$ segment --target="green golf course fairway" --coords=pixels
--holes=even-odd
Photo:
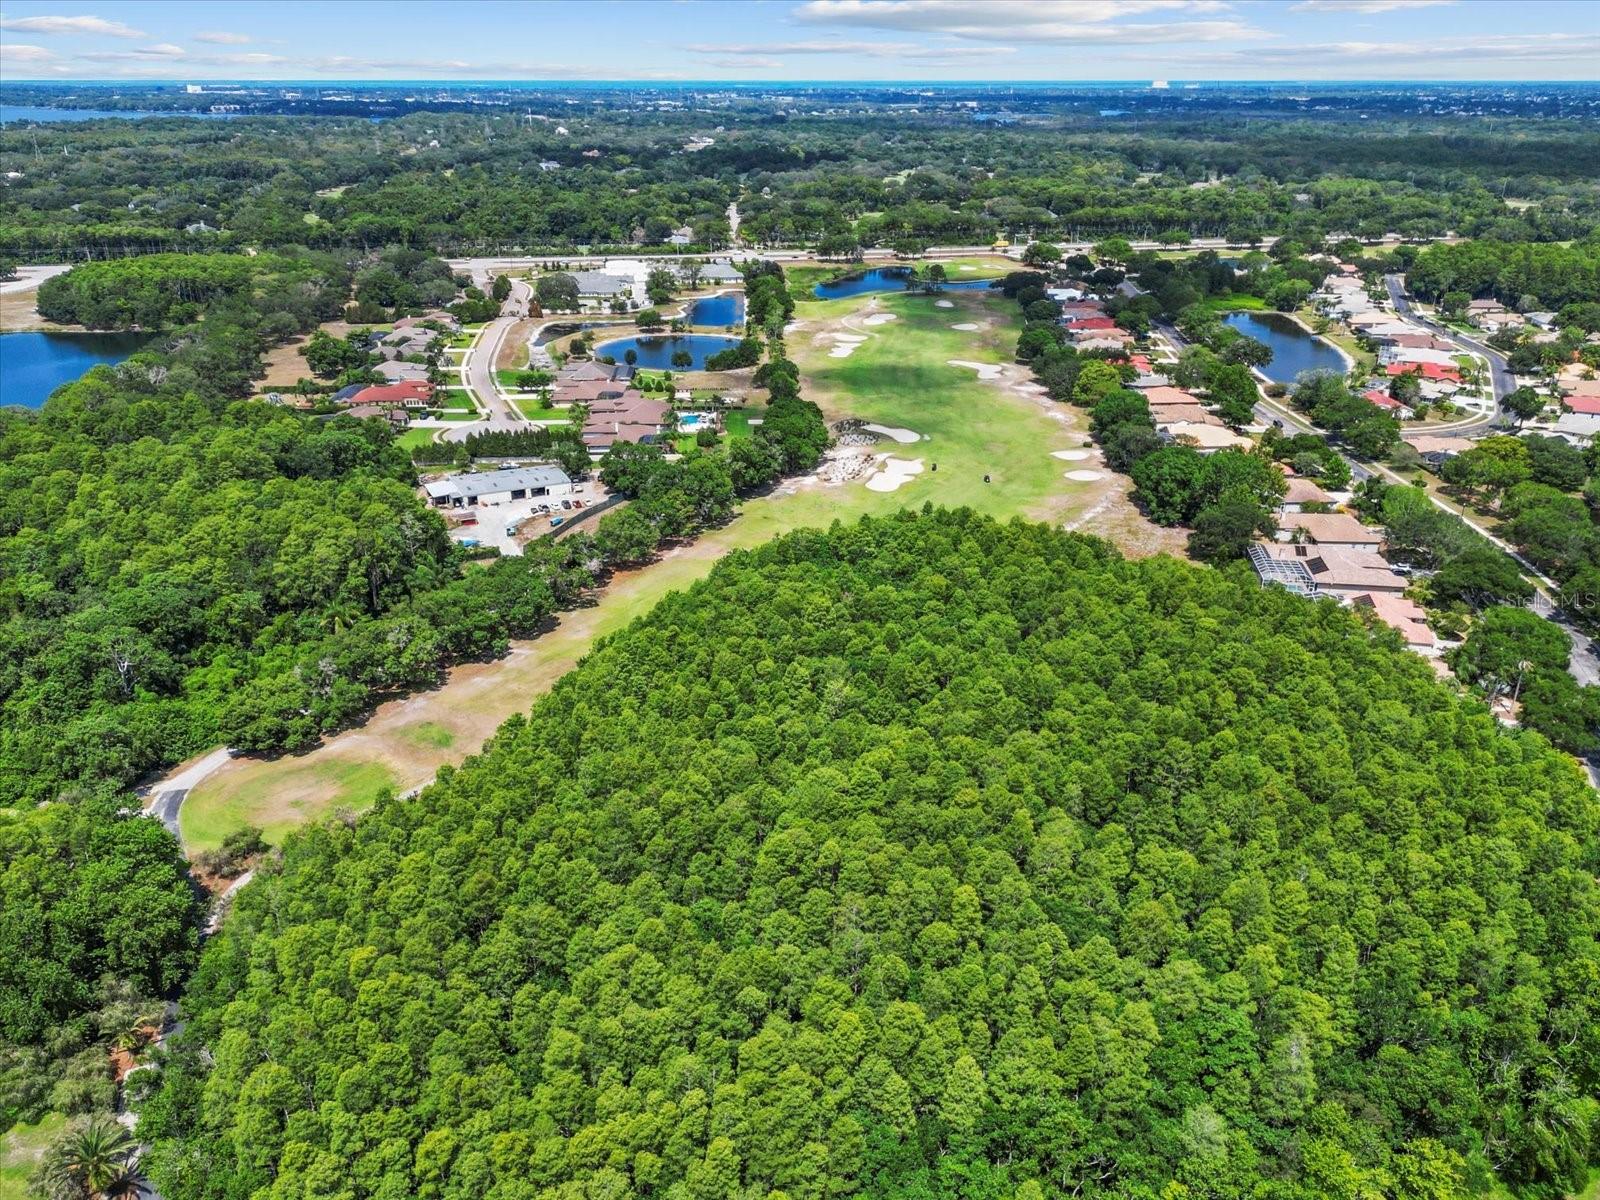
[[[1090,510],[1115,482],[1070,482],[1051,451],[1086,445],[1080,413],[1068,424],[1050,415],[1049,407],[1010,385],[1028,376],[1012,365],[1008,383],[980,381],[972,368],[949,366],[947,359],[1010,364],[1020,323],[1015,306],[997,293],[955,292],[943,297],[883,294],[800,304],[786,345],[801,369],[806,393],[834,420],[848,416],[929,435],[912,445],[881,442],[876,450],[939,465],[890,492],[873,492],[860,480],[830,487],[809,479],[785,482],[768,495],[747,500],[734,520],[642,568],[617,574],[594,605],[562,614],[556,628],[494,662],[460,666],[435,690],[387,702],[364,724],[333,737],[308,753],[271,759],[237,758],[195,788],[181,807],[180,827],[189,852],[213,848],[232,830],[255,824],[274,842],[296,825],[336,810],[361,811],[384,789],[408,790],[430,781],[440,765],[457,763],[476,750],[508,716],[522,713],[598,639],[650,610],[665,593],[695,584],[725,555],[801,527],[818,527],[931,502],[947,506],[968,505],[994,515],[1063,520]],[[865,338],[847,358],[833,357],[825,333]],[[861,322],[873,313],[893,313],[896,320],[868,326]],[[956,323],[982,323],[978,332],[952,330]]]

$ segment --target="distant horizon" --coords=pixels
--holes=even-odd
[[[1188,86],[1408,87],[1424,86],[1523,87],[1528,88],[1581,86],[1600,88],[1600,79],[1448,79],[1444,78],[1340,79],[1312,79],[1300,78],[1258,79],[1170,76],[1093,79],[999,79],[978,77],[954,79],[834,78],[749,80],[708,77],[696,79],[654,80],[619,77],[610,79],[456,78],[201,78],[27,79],[0,81],[0,91],[13,86],[140,88],[200,86],[407,87],[540,87],[581,89],[614,86],[668,89],[682,89],[709,86],[754,89],[854,86],[878,86],[888,88],[926,88],[1054,86],[1080,88],[1115,86],[1151,89],[1154,82]]]
[[[1590,82],[1600,71],[1600,4],[1537,0],[1303,0],[830,0],[679,0],[604,0],[528,5],[499,0],[411,0],[400,10],[376,10],[364,4],[299,0],[236,0],[222,7],[163,0],[9,0],[0,22],[0,71],[8,82],[392,82],[658,83],[969,83],[987,79],[1037,83],[1161,80],[1247,82]]]

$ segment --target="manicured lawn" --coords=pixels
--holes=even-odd
[[[496,371],[496,378],[501,387],[512,390],[525,390],[519,381],[519,377],[529,372],[527,368],[516,368],[514,369],[500,369]]]
[[[467,411],[476,411],[476,407],[468,390],[463,388],[442,388],[436,394],[436,407],[448,410]]]
[[[262,829],[268,841],[277,844],[291,830],[338,807],[358,811],[370,806],[381,790],[394,785],[394,775],[379,761],[326,761],[285,757],[274,762],[274,772],[245,781],[244,785],[228,793],[226,805],[208,804],[206,791],[198,789],[186,799],[180,811],[180,827],[184,844],[192,851],[219,847],[226,835],[251,824]]]
[[[60,1113],[49,1113],[36,1124],[14,1126],[0,1136],[0,1200],[27,1200],[28,1194],[27,1183],[50,1144],[67,1125],[67,1117]]]
[[[743,408],[728,410],[724,415],[725,432],[729,438],[740,438],[752,436],[751,418],[762,419],[766,411],[764,406],[748,406]]]
[[[411,450],[430,443],[436,430],[429,428],[413,428],[407,430],[396,438],[396,442],[401,448],[409,453]]]

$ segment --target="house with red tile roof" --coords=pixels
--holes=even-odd
[[[1446,380],[1458,383],[1462,380],[1459,368],[1424,362],[1389,363],[1385,368],[1386,374],[1391,377],[1407,373],[1416,374],[1425,379],[1432,380]]]
[[[427,381],[412,381],[370,386],[361,389],[349,397],[348,404],[355,405],[397,406],[407,408],[426,408],[430,406],[435,392],[434,385]]]
[[[1415,415],[1413,409],[1381,390],[1375,389],[1363,393],[1364,398],[1374,405],[1403,419],[1409,419]]]

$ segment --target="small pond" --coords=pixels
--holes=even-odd
[[[96,364],[121,362],[143,346],[149,338],[144,334],[101,333],[17,332],[0,335],[0,404],[38,408],[58,386],[76,380]]]
[[[692,301],[688,306],[687,317],[689,325],[697,327],[724,327],[742,324],[745,310],[744,297],[735,291]]]
[[[628,350],[636,351],[635,366],[650,369],[703,369],[707,358],[721,351],[739,345],[740,339],[735,337],[703,334],[643,335],[602,342],[592,349],[597,358],[609,356],[624,364]],[[689,367],[675,367],[672,360],[674,353],[687,352],[691,359]]]
[[[1347,370],[1347,363],[1339,350],[1323,339],[1311,334],[1297,322],[1282,314],[1270,312],[1232,312],[1223,318],[1225,324],[1267,345],[1273,352],[1273,359],[1259,370],[1270,381],[1290,385],[1302,372],[1314,370],[1329,370],[1341,373]]]
[[[911,269],[904,267],[885,267],[861,271],[842,278],[817,284],[813,290],[816,297],[823,299],[839,299],[874,292],[906,290],[911,282]],[[959,280],[952,278],[944,284],[944,290],[987,290],[994,280],[987,279],[971,280]]]

